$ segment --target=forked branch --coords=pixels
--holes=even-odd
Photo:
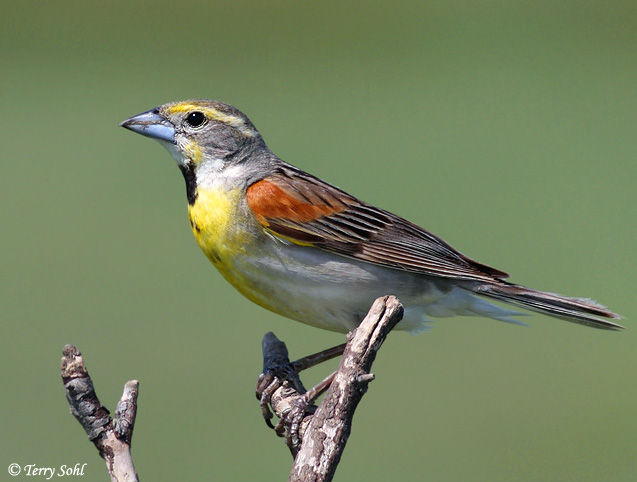
[[[283,435],[295,458],[289,481],[331,481],[350,433],[354,413],[370,381],[374,379],[371,369],[377,353],[389,332],[402,319],[403,307],[395,296],[386,296],[376,300],[368,314],[358,327],[348,335],[348,339],[338,370],[334,373],[322,403],[317,407],[312,404],[314,394],[308,397],[298,375],[298,363],[289,363],[286,346],[270,333],[264,337],[263,347],[264,355],[264,372],[259,378],[257,393],[262,399],[262,408],[269,423],[266,401],[281,421],[276,427],[278,435]]]
[[[285,436],[295,458],[289,481],[331,481],[351,430],[353,415],[373,376],[370,371],[377,352],[390,331],[402,318],[403,310],[398,300],[391,295],[376,300],[366,317],[358,327],[348,335],[348,343],[326,351],[319,355],[314,355],[290,364],[285,346],[272,334],[265,335],[263,344],[264,372],[260,377],[257,390],[262,399],[261,407],[268,423],[272,415],[268,403],[282,421],[277,426],[277,433]],[[105,462],[112,482],[137,482],[138,478],[133,464],[130,449],[137,408],[138,382],[134,380],[127,382],[113,418],[99,400],[79,350],[70,344],[63,349],[61,373],[71,412],[82,426]],[[307,392],[301,382],[298,372],[322,360],[336,356],[343,352],[339,369],[324,381],[322,385]],[[329,387],[319,408],[313,405],[313,401],[322,391],[323,387]]]
[[[112,482],[137,482],[138,478],[133,463],[130,451],[130,447],[137,409],[138,383],[135,379],[126,383],[123,394],[117,406],[115,417],[111,418],[108,410],[101,404],[95,392],[94,387],[79,350],[74,345],[66,345],[63,350],[63,355],[61,365],[61,373],[71,412],[82,426],[104,460]]]

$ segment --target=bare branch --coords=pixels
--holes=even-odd
[[[105,461],[112,482],[139,482],[133,463],[130,451],[130,447],[137,409],[138,383],[135,379],[126,383],[123,394],[118,404],[114,419],[110,417],[109,411],[103,406],[97,397],[92,381],[84,364],[82,356],[78,349],[72,345],[66,345],[63,350],[63,355],[61,365],[61,373],[71,412],[82,426],[90,439],[95,445],[100,455]]]
[[[321,405],[317,409],[311,402],[321,392],[313,389],[306,393],[298,376],[297,367],[303,367],[303,363],[289,363],[286,346],[270,333],[264,337],[264,373],[258,378],[257,395],[261,395],[261,406],[267,408],[268,402],[281,421],[277,425],[277,434],[282,435],[285,429],[286,441],[296,459],[288,480],[295,482],[328,481],[332,479],[351,430],[352,419],[357,406],[367,389],[367,384],[375,378],[370,371],[377,353],[389,332],[403,317],[403,308],[395,296],[386,296],[376,300],[366,317],[356,329],[349,334],[339,368],[336,372],[321,383],[329,388]],[[327,351],[334,356],[340,346]],[[275,364],[267,365],[273,360],[277,360]],[[321,356],[307,357],[314,360]]]
[[[328,481],[332,479],[351,430],[352,419],[357,406],[374,376],[370,371],[377,352],[390,331],[402,317],[403,308],[394,296],[378,298],[359,327],[348,335],[348,343],[290,363],[285,345],[270,332],[263,339],[264,371],[259,378],[257,392],[266,421],[271,425],[272,414],[268,407],[268,403],[280,419],[275,428],[278,435],[284,436],[295,458],[289,481]],[[70,344],[63,349],[61,373],[71,412],[82,426],[104,460],[112,482],[138,482],[130,451],[137,408],[138,382],[134,380],[127,382],[113,418],[99,400],[79,350]],[[298,375],[299,371],[342,353],[343,355],[338,371],[327,377],[316,387],[306,391]],[[325,398],[318,408],[313,401],[326,389]]]

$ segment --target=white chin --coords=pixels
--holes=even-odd
[[[185,166],[189,161],[189,160],[178,147],[177,145],[171,142],[160,139],[156,139],[162,146],[168,150],[179,166]]]

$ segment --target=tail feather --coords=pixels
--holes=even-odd
[[[533,290],[522,286],[502,282],[497,284],[484,284],[475,288],[475,292],[481,296],[516,305],[534,311],[572,322],[600,329],[613,330],[622,330],[623,326],[602,318],[621,319],[621,316],[609,310],[602,305],[590,299],[567,297],[557,294]]]

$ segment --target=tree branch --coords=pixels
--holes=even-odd
[[[395,296],[386,296],[376,300],[365,318],[357,328],[348,335],[348,339],[339,368],[335,373],[324,399],[318,408],[311,404],[313,396],[308,397],[301,382],[294,364],[289,362],[285,345],[269,332],[263,339],[264,361],[264,372],[259,378],[257,393],[265,391],[271,407],[282,421],[277,424],[277,432],[280,436],[284,430],[280,425],[285,425],[286,441],[295,455],[295,460],[289,479],[294,482],[321,481],[331,481],[351,431],[353,415],[370,381],[375,378],[370,371],[378,350],[393,327],[403,318],[403,308]],[[262,409],[265,404],[262,397]]]
[[[290,363],[285,345],[269,332],[263,339],[264,367],[257,389],[266,421],[271,425],[272,414],[268,407],[268,402],[281,421],[274,427],[279,435],[284,435],[295,459],[289,480],[294,482],[331,481],[351,431],[353,415],[373,376],[370,371],[378,350],[393,327],[402,319],[403,309],[399,301],[392,295],[376,299],[368,314],[358,327],[348,335],[348,343]],[[71,412],[82,426],[105,462],[112,482],[139,482],[130,451],[137,408],[138,382],[134,380],[127,382],[113,418],[99,400],[79,350],[72,345],[66,345],[63,351],[61,373]],[[310,391],[306,391],[297,372],[343,352],[339,369]],[[317,407],[312,403],[323,391],[325,387],[329,387],[321,406]]]
[[[105,461],[112,482],[139,482],[133,463],[130,451],[131,440],[136,416],[138,390],[139,384],[135,379],[126,383],[123,394],[117,406],[114,419],[110,417],[109,411],[103,406],[97,397],[92,381],[84,364],[82,356],[78,349],[72,345],[66,345],[63,350],[63,355],[61,363],[61,373],[71,412],[82,426],[90,439],[95,445],[100,455]]]

